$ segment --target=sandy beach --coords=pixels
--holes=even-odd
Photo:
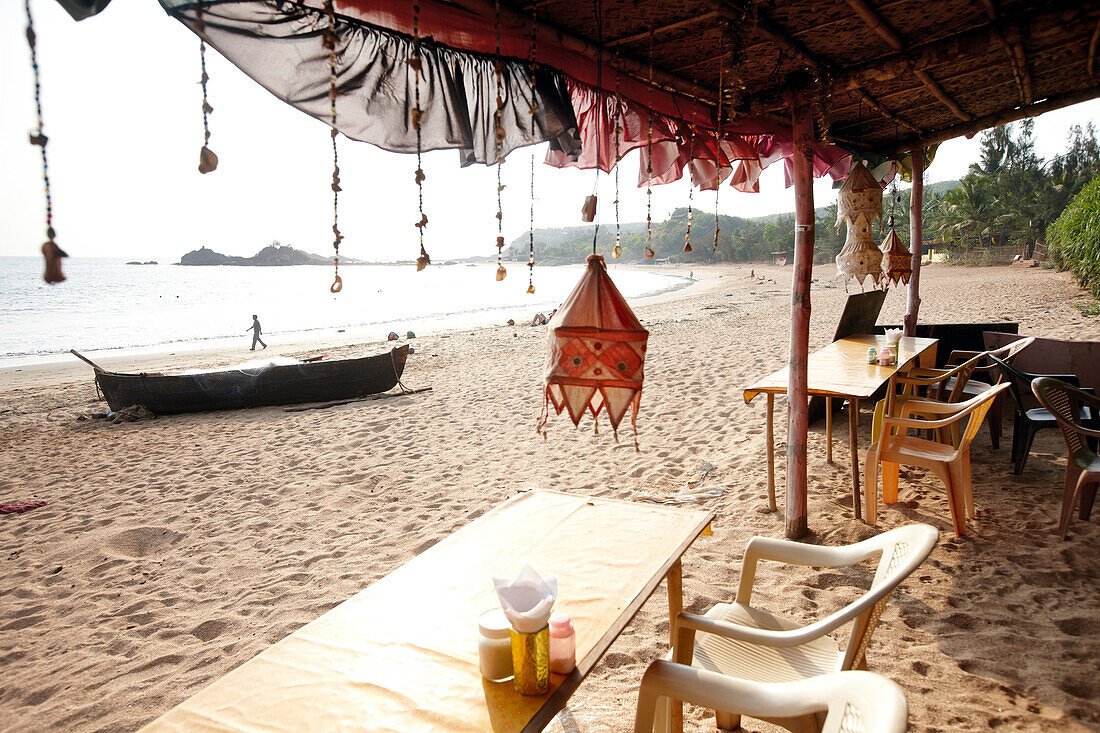
[[[717,513],[714,536],[700,538],[684,557],[684,604],[696,613],[733,598],[744,545],[754,535],[783,537],[783,514],[766,512],[763,399],[745,406],[741,387],[785,364],[789,334],[791,267],[751,266],[693,267],[696,286],[637,304],[636,313],[651,332],[638,440],[615,443],[604,422],[595,436],[589,419],[576,431],[565,416],[552,418],[546,440],[534,433],[541,400],[545,327],[502,326],[418,337],[403,378],[408,388],[432,387],[432,392],[302,412],[272,408],[179,416],[119,425],[75,419],[81,412],[100,411],[90,368],[82,364],[0,371],[0,501],[46,500],[49,505],[24,514],[0,516],[0,730],[130,731],[140,727],[522,489],[547,488],[625,500],[682,495],[707,463],[714,466],[701,485],[721,492],[699,505]],[[1055,534],[1066,457],[1058,431],[1041,431],[1022,477],[1011,475],[1009,433],[994,451],[984,428],[972,447],[976,517],[966,539],[954,539],[943,486],[924,470],[902,468],[900,503],[881,507],[877,529],[852,519],[848,450],[838,437],[835,464],[825,462],[824,422],[810,426],[809,541],[837,546],[916,520],[939,527],[942,539],[932,555],[895,593],[868,651],[869,668],[897,681],[906,691],[912,731],[1100,731],[1100,518],[1074,521],[1067,542]],[[936,264],[922,272],[922,322],[1019,321],[1021,334],[1100,341],[1100,320],[1072,307],[1090,302],[1066,274],[1035,268],[959,268]],[[667,650],[667,608],[662,585],[577,692],[550,730],[592,732],[630,729],[641,673]],[[769,564],[757,574],[759,604],[804,621],[826,614],[858,595],[870,579],[860,571],[788,569]],[[812,296],[811,349],[830,341],[846,296],[832,266],[818,266]],[[244,335],[238,352],[144,356],[132,370],[220,365],[249,358]],[[349,356],[379,352],[385,345],[284,344],[264,354]],[[904,288],[889,293],[879,323],[900,323],[905,304]],[[687,728],[713,731],[713,715],[689,707]],[[860,447],[870,444],[870,412],[861,421]],[[777,454],[782,456],[785,421],[777,409]],[[778,463],[779,504],[786,475]]]

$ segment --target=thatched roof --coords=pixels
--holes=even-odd
[[[591,0],[540,0],[535,3],[504,3],[505,11],[528,17],[534,9],[542,27],[585,42],[590,53],[601,45],[611,65],[638,78],[647,78],[651,58],[657,82],[716,108],[721,78],[726,107],[735,118],[758,117],[787,121],[784,87],[791,73],[807,71],[814,94],[819,136],[845,145],[885,150],[910,147],[917,139],[935,142],[1100,96],[1095,57],[1100,27],[1100,3],[1095,0],[1040,2],[1033,0],[668,0],[603,0],[597,4]],[[489,3],[467,1],[459,4],[483,6]]]

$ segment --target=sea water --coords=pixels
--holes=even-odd
[[[333,268],[321,266],[256,267],[230,266],[127,265],[123,259],[72,257],[62,263],[68,280],[52,286],[42,282],[40,257],[0,257],[0,365],[50,360],[73,349],[90,352],[113,350],[198,349],[239,343],[251,345],[251,314],[258,314],[266,343],[332,339],[332,343],[384,339],[390,331],[423,333],[507,322],[529,323],[534,314],[556,309],[578,281],[584,266],[536,267],[534,274],[536,294],[527,295],[528,269],[524,263],[507,263],[508,277],[502,282],[495,281],[496,264],[433,265],[418,273],[413,265],[358,265],[341,267],[343,291],[332,295]],[[632,300],[689,285],[689,278],[658,271],[623,268],[609,262],[609,272],[626,299]]]

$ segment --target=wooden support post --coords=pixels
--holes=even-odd
[[[911,265],[912,271],[908,287],[907,311],[904,317],[904,335],[914,337],[920,303],[919,290],[920,271],[922,259],[922,228],[924,151],[923,146],[918,145],[911,151],[912,167],[912,182],[910,212],[910,233]]]
[[[773,512],[777,510],[775,495],[774,464],[774,393],[768,391],[767,399],[766,437],[767,449],[767,471],[768,499],[769,511]]]
[[[861,515],[861,505],[860,484],[859,480],[860,468],[858,445],[859,403],[859,398],[851,397],[849,401],[850,412],[849,417],[849,438],[851,454],[851,470],[854,516],[858,519]]]
[[[827,448],[826,452],[827,462],[833,464],[833,456],[832,452],[833,442],[833,410],[832,397],[826,395],[826,438]]]
[[[814,242],[814,226],[815,218],[812,187],[813,129],[809,77],[799,73],[788,78],[788,95],[794,138],[793,172],[795,195],[795,242],[791,324],[788,365],[789,369],[788,397],[789,405],[789,423],[787,447],[786,537],[798,540],[807,533],[807,457],[808,411],[808,380],[807,375],[809,331],[811,306],[810,297]]]
[[[682,580],[682,567],[681,560],[677,559],[666,574],[668,596],[670,647],[675,649],[676,641],[676,621],[683,609]],[[670,710],[670,720],[669,733],[683,733],[683,703],[678,700],[669,700]]]

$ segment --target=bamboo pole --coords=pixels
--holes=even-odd
[[[918,145],[911,151],[912,169],[912,182],[910,212],[910,240],[912,272],[908,286],[907,310],[904,319],[904,332],[906,336],[915,336],[915,331],[920,303],[919,290],[920,271],[922,259],[922,228],[923,194],[924,148]]]
[[[787,452],[786,537],[798,540],[807,533],[807,472],[808,386],[807,369],[810,314],[810,294],[814,241],[814,212],[812,182],[813,125],[808,76],[793,74],[789,81],[789,98],[794,139],[793,172],[795,195],[795,242],[790,345],[788,362],[789,372],[788,394],[789,414]]]

